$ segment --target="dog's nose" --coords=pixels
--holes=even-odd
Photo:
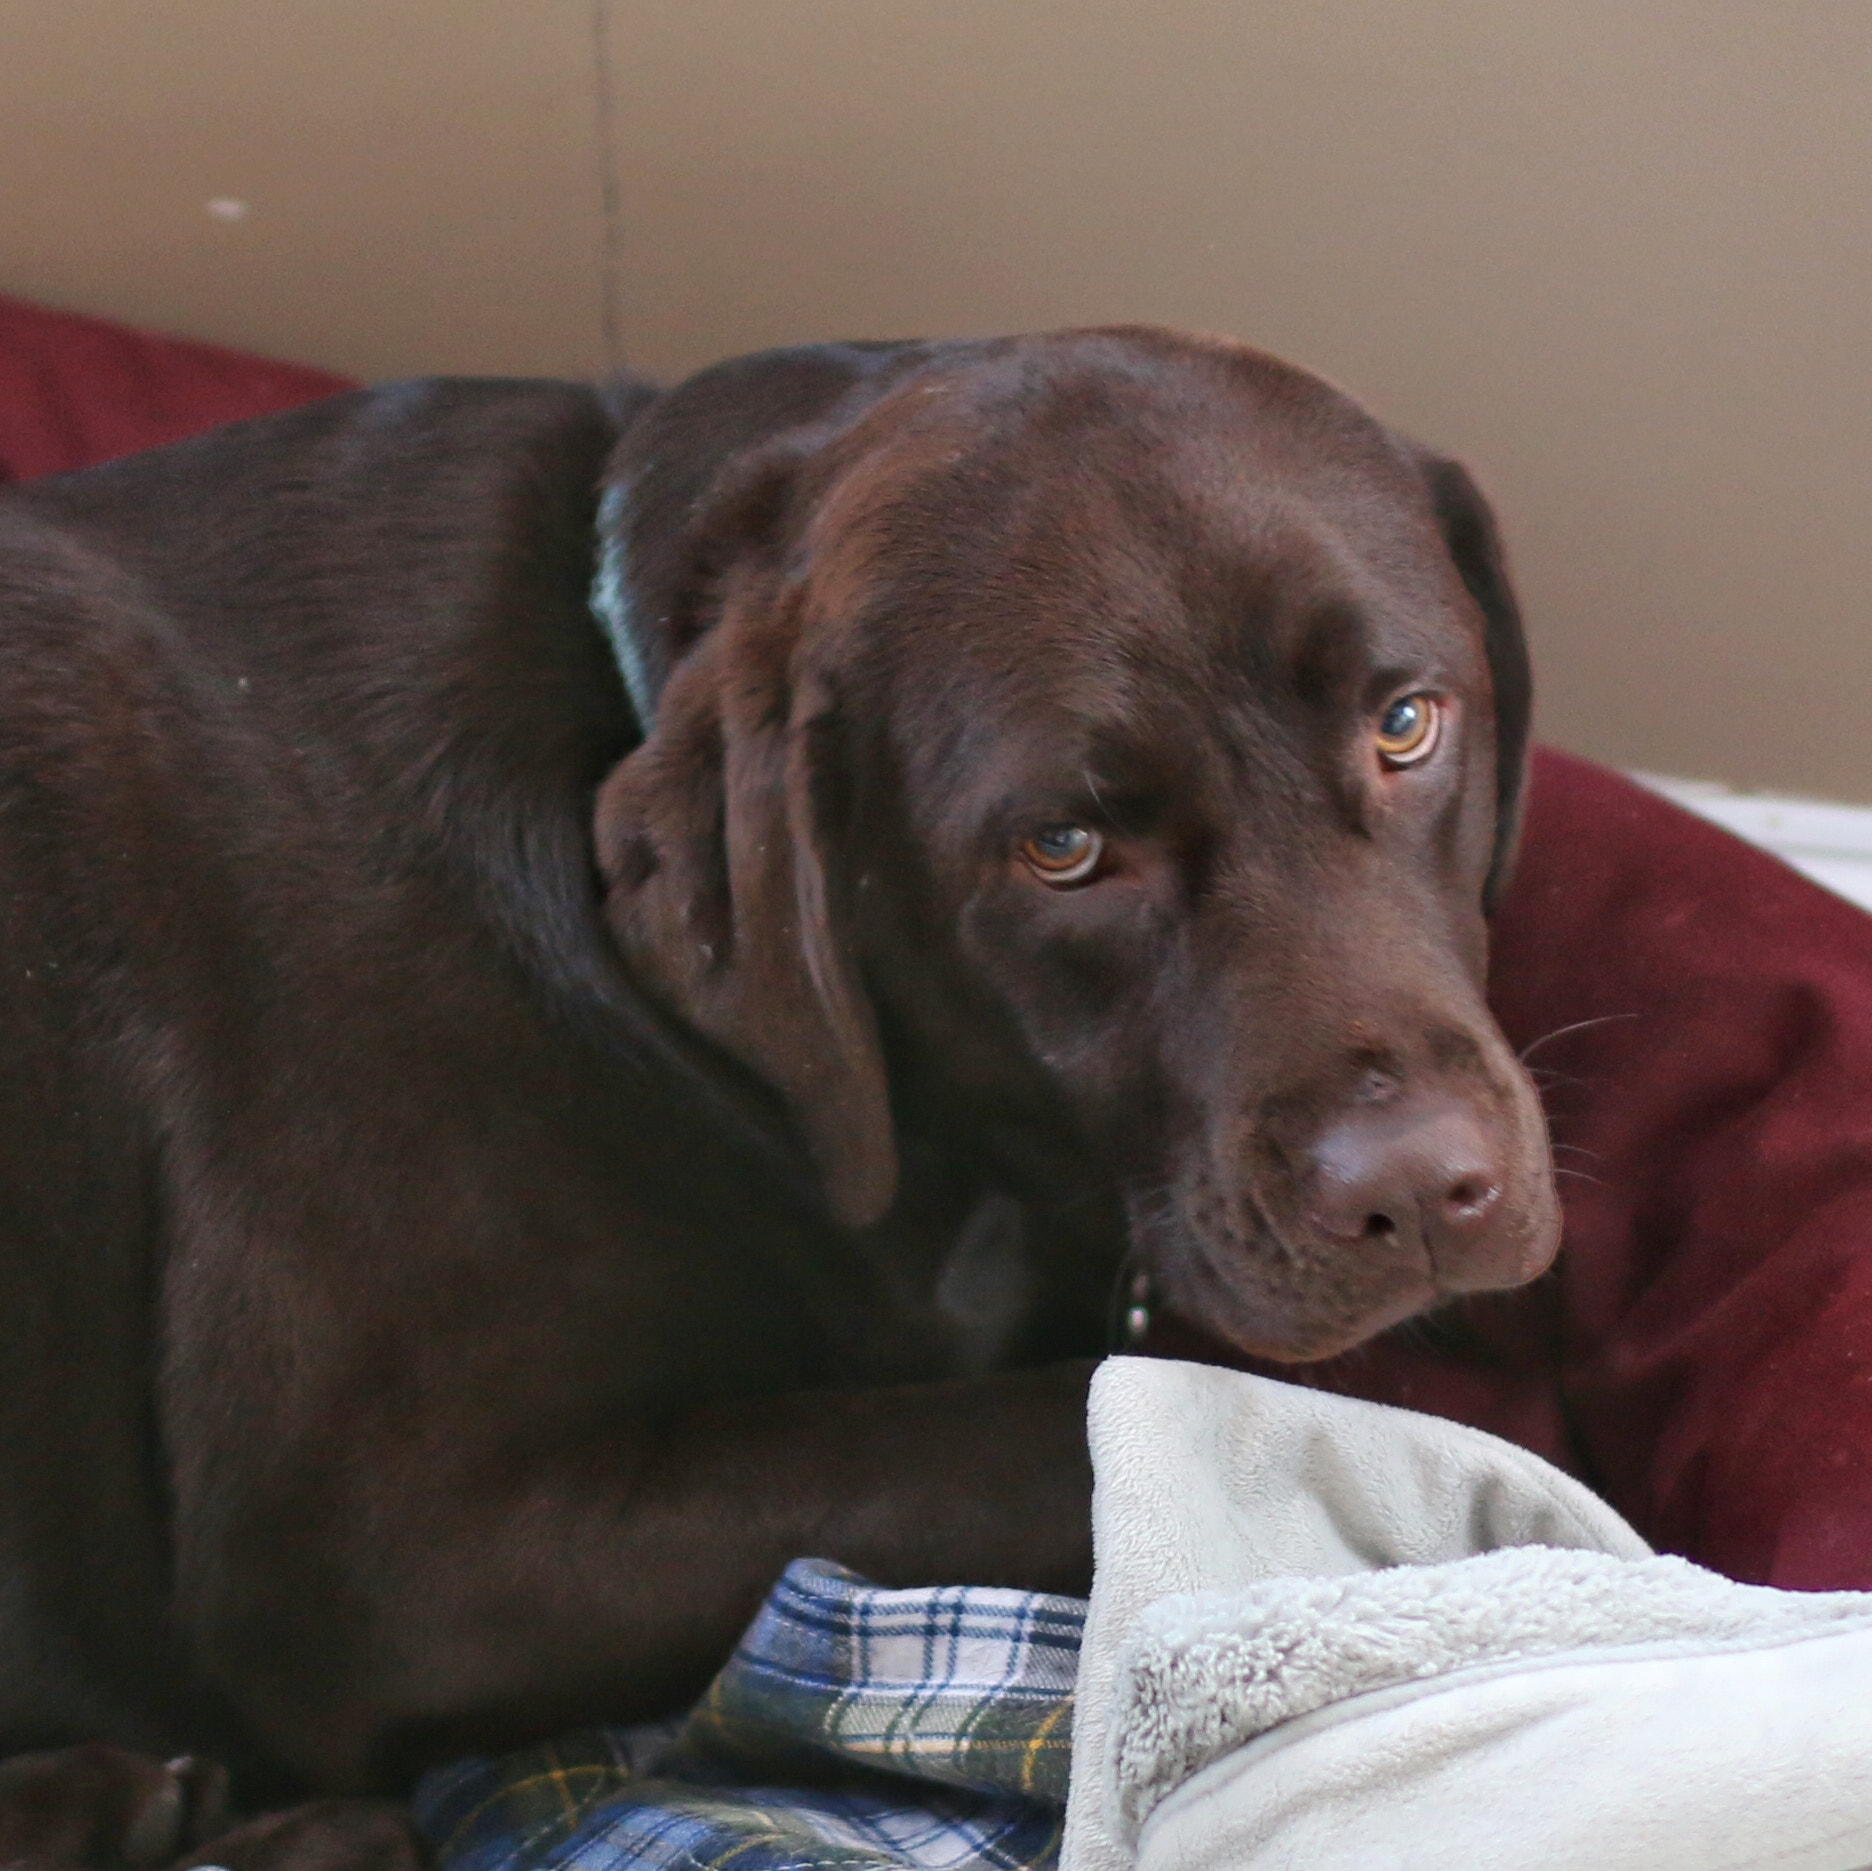
[[[1505,1247],[1502,1148],[1481,1119],[1459,1103],[1405,1100],[1349,1113],[1328,1127],[1313,1146],[1312,1213],[1321,1231],[1336,1242],[1391,1242],[1426,1251],[1442,1285],[1492,1284],[1494,1248]]]

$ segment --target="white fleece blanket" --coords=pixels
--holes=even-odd
[[[1528,1452],[1452,1423],[1201,1366],[1119,1357],[1100,1368],[1091,1397],[1096,1573],[1077,1686],[1072,1778],[1061,1871],[1698,1871],[1863,1871],[1872,1864],[1872,1594],[1792,1594],[1738,1585],[1676,1559],[1659,1557],[1603,1502]]]

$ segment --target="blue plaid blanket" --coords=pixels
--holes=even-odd
[[[823,1866],[862,1871],[1049,1871],[1057,1860],[1071,1745],[1072,1693],[1086,1604],[1076,1599],[988,1588],[880,1589],[825,1561],[801,1560],[789,1567],[712,1688],[684,1719],[652,1726],[598,1729],[500,1760],[471,1759],[427,1778],[416,1793],[417,1818],[447,1871],[800,1871]]]

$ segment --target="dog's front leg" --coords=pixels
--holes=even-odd
[[[214,1763],[190,1756],[166,1761],[109,1745],[85,1745],[0,1759],[0,1863],[9,1871],[319,1871],[424,1871],[432,1860],[405,1807],[389,1801],[322,1800],[234,1822],[227,1811],[227,1775]]]
[[[1089,1362],[950,1383],[748,1399],[701,1410],[660,1428],[617,1422],[552,1448],[452,1451],[370,1448],[344,1458],[345,1489],[331,1492],[332,1454],[305,1500],[262,1489],[243,1505],[226,1548],[201,1560],[220,1576],[216,1590],[199,1593],[198,1641],[210,1668],[277,1750],[315,1786],[336,1792],[398,1786],[427,1763],[471,1750],[516,1745],[582,1723],[631,1720],[679,1707],[707,1683],[784,1565],[797,1556],[829,1557],[884,1583],[965,1582],[1083,1591],[1090,1574],[1090,1476],[1084,1421]]]

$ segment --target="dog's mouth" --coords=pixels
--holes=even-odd
[[[1139,1265],[1151,1269],[1140,1281],[1127,1318],[1129,1339],[1190,1333],[1242,1356],[1286,1364],[1309,1363],[1330,1358],[1438,1304],[1446,1296],[1429,1264],[1326,1269],[1309,1256],[1295,1255],[1265,1242],[1207,1241],[1159,1222],[1134,1229]]]
[[[1310,1202],[1304,1190],[1281,1203],[1258,1198],[1252,1189],[1224,1189],[1206,1164],[1169,1185],[1133,1186],[1126,1198],[1139,1294],[1126,1313],[1130,1340],[1170,1320],[1241,1355],[1281,1363],[1310,1363],[1332,1357],[1462,1294],[1519,1286],[1545,1272],[1560,1245],[1560,1213],[1542,1133],[1516,1140],[1513,1165],[1491,1179],[1478,1177],[1460,1162],[1438,1188],[1443,1208],[1389,1191],[1374,1205]]]

